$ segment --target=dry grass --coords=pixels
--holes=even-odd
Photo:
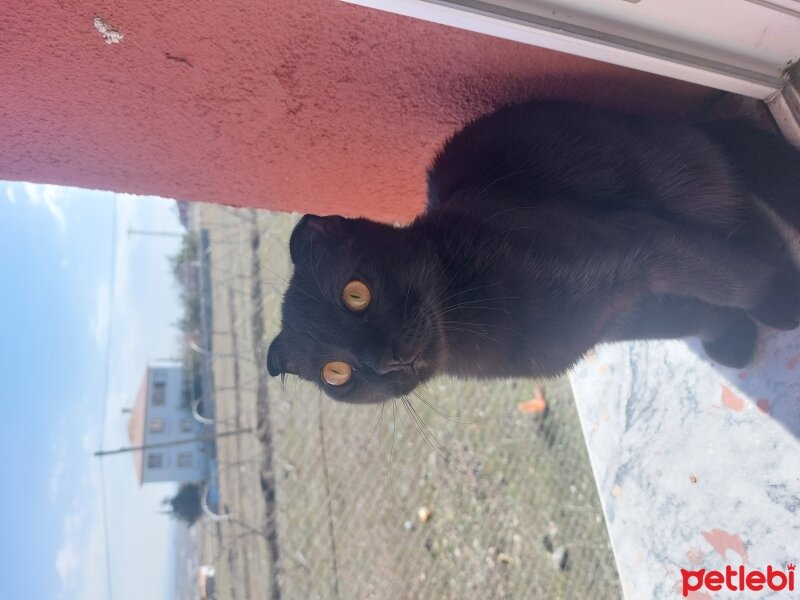
[[[268,406],[273,470],[264,464],[264,450],[255,434],[219,441],[221,499],[237,520],[220,524],[202,523],[202,561],[216,563],[221,598],[269,598],[274,574],[270,566],[268,506],[262,493],[265,475],[274,477],[279,559],[277,573],[282,598],[619,598],[619,586],[577,416],[566,380],[545,384],[548,411],[544,414],[521,413],[517,405],[534,397],[535,383],[527,380],[488,383],[436,380],[423,391],[425,401],[412,397],[416,417],[402,404],[362,408],[335,404],[304,382],[270,380],[265,391],[267,405],[258,405],[259,357],[269,340],[255,338],[252,316],[263,317],[266,338],[278,331],[280,301],[288,268],[288,237],[296,217],[205,206],[201,208],[202,224],[211,234],[217,415],[225,427],[258,426],[259,409]],[[263,312],[253,291],[252,230],[261,236],[257,252]],[[565,569],[557,567],[557,556],[566,551]],[[427,520],[419,518],[421,507],[431,512]]]

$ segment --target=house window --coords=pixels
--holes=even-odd
[[[163,453],[149,453],[147,457],[147,467],[150,469],[159,469],[163,467]]]
[[[166,382],[159,381],[153,383],[151,394],[151,404],[154,406],[164,406],[166,398]]]
[[[194,431],[194,427],[193,420],[187,417],[181,418],[180,427],[182,432],[186,433]]]
[[[161,433],[165,431],[165,423],[164,419],[157,418],[151,420],[149,429],[151,433]]]
[[[193,457],[191,452],[179,452],[177,456],[177,466],[180,468],[187,468],[192,466],[193,461]]]

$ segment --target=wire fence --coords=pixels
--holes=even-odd
[[[305,382],[270,380],[263,367],[266,345],[279,328],[279,307],[289,272],[288,241],[296,216],[202,205],[194,216],[199,227],[208,232],[209,283],[208,364],[213,372],[214,411],[218,431],[251,427],[254,433],[218,440],[216,453],[222,511],[232,516],[226,521],[202,521],[199,528],[201,562],[215,564],[219,598],[365,598],[544,598],[597,599],[621,597],[619,584],[579,424],[567,381],[559,380],[543,384],[547,410],[521,410],[537,391],[536,381],[525,380],[478,383],[444,379],[432,381],[408,407],[402,403],[360,407],[335,404]]]

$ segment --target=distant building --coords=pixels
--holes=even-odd
[[[130,419],[128,429],[130,442],[134,446],[145,446],[194,438],[203,433],[203,426],[194,419],[191,409],[184,401],[182,368],[178,366],[147,366]],[[202,440],[134,451],[135,466],[139,483],[158,482],[176,482],[183,483],[204,481],[206,474],[207,463]]]

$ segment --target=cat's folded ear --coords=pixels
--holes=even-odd
[[[338,244],[344,234],[346,218],[338,216],[320,216],[307,214],[301,218],[293,230],[290,240],[290,253],[292,261],[296,263],[303,252],[315,245],[326,247],[332,244]]]
[[[273,377],[278,375],[287,374],[297,374],[296,367],[290,359],[283,336],[281,331],[270,344],[267,355],[267,365],[268,373]]]

